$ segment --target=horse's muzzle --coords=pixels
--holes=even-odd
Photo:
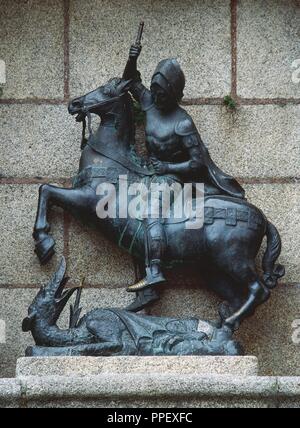
[[[78,98],[73,100],[69,103],[68,108],[69,114],[73,115],[80,114],[82,110],[82,102],[80,98]]]

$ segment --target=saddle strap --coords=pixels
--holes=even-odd
[[[248,223],[248,227],[253,230],[257,230],[264,225],[264,219],[251,209],[245,210],[240,210],[236,208],[228,208],[222,209],[211,207],[205,207],[204,216],[204,225],[210,225],[214,224],[214,221],[220,219],[225,220],[227,226],[236,226],[239,221],[242,222]]]
[[[73,180],[73,187],[75,188],[80,187],[90,182],[91,180],[99,178],[103,178],[106,182],[114,184],[118,184],[118,175],[119,173],[117,168],[112,168],[92,166],[86,168],[79,173]]]
[[[136,175],[145,176],[151,176],[155,175],[155,171],[150,171],[148,168],[144,167],[140,167],[133,162],[129,159],[120,155],[116,155],[115,151],[111,151],[109,147],[108,147],[103,144],[101,148],[98,147],[98,146],[92,137],[88,140],[88,144],[93,150],[109,159],[114,161],[127,169],[132,172],[138,174]]]

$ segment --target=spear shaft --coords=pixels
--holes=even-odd
[[[139,26],[139,28],[135,44],[136,47],[140,47],[141,45],[142,39],[144,28],[144,22],[142,21]]]

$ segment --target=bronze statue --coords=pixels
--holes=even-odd
[[[243,319],[253,314],[256,308],[269,298],[270,291],[284,274],[284,267],[275,264],[281,252],[281,240],[276,227],[269,222],[263,213],[244,198],[244,191],[236,180],[219,170],[211,159],[190,116],[179,105],[183,92],[185,81],[184,76],[177,62],[171,59],[160,63],[153,77],[150,92],[142,85],[136,67],[136,61],[141,49],[138,45],[130,49],[130,58],[124,73],[124,78],[115,78],[87,95],[75,99],[69,103],[69,112],[85,125],[88,118],[90,135],[87,141],[83,140],[83,148],[78,175],[74,179],[73,187],[69,189],[46,185],[41,186],[38,209],[33,235],[36,243],[36,253],[42,264],[47,263],[53,255],[55,243],[50,234],[50,225],[47,219],[48,209],[54,205],[59,206],[84,223],[97,228],[106,236],[145,264],[146,278],[134,286],[129,287],[129,291],[137,291],[137,298],[128,309],[136,312],[153,303],[158,297],[156,284],[161,284],[164,280],[162,268],[168,268],[177,263],[195,263],[211,289],[229,303],[221,308],[222,329],[234,330]],[[186,229],[187,217],[158,220],[151,217],[144,219],[119,216],[102,218],[98,216],[97,208],[103,197],[98,193],[99,185],[110,183],[111,192],[119,196],[121,183],[120,178],[125,176],[132,183],[160,181],[173,182],[205,182],[204,226],[198,230]],[[134,154],[135,130],[131,92],[141,104],[147,116],[146,132],[148,150],[153,162],[148,167]],[[266,235],[267,247],[263,260],[263,278],[254,262]],[[99,115],[101,122],[98,130],[93,134],[91,127],[91,114]],[[118,210],[128,208],[117,206]]]

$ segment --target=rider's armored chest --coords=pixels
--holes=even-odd
[[[162,161],[177,162],[182,161],[185,153],[185,148],[183,147],[181,137],[177,135],[175,131],[178,120],[177,113],[173,113],[164,115],[153,105],[146,113],[147,117],[146,132],[146,138],[149,154]]]

